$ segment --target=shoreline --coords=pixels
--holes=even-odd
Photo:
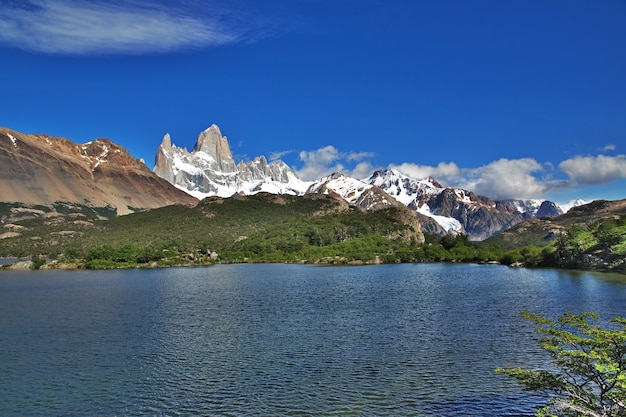
[[[46,271],[63,270],[70,271],[75,270],[79,271],[100,270],[147,269],[158,269],[188,267],[205,267],[217,265],[242,264],[290,264],[332,266],[368,266],[379,265],[431,263],[446,264],[500,265],[512,268],[543,269],[551,269],[563,271],[604,273],[626,276],[626,270],[594,268],[562,268],[555,266],[542,267],[527,265],[520,262],[508,265],[495,261],[474,262],[450,261],[396,262],[384,262],[379,259],[368,261],[354,260],[338,257],[322,258],[324,259],[290,261],[286,260],[280,261],[247,260],[235,261],[218,261],[193,263],[189,262],[183,263],[159,263],[155,262],[144,264],[128,264],[120,263],[106,267],[100,267],[86,266],[84,261],[80,262],[61,262],[57,260],[47,260],[39,264],[30,260],[24,260],[20,258],[0,258],[0,270],[15,271]],[[1,263],[4,260],[16,260],[12,263]]]

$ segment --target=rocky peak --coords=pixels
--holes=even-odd
[[[553,217],[560,216],[563,212],[556,204],[550,201],[543,201],[540,206],[535,215],[535,217]]]
[[[306,192],[308,194],[325,194],[333,197],[342,199],[364,211],[378,210],[393,207],[405,206],[377,186],[346,176],[340,173],[333,173],[332,175],[322,178],[311,185]]]
[[[222,135],[218,126],[214,124],[200,134],[196,142],[193,152],[195,153],[202,152],[209,156],[215,163],[215,168],[222,172],[237,172],[236,165],[233,159],[231,151],[226,137]]]
[[[434,188],[441,189],[445,188],[437,181],[431,176],[429,176],[423,180],[423,182],[431,184]]]
[[[421,180],[411,178],[395,170],[389,169],[376,171],[367,181],[371,184],[380,187],[399,201],[406,205],[415,209],[421,207],[428,198],[432,195],[439,194],[444,188],[436,181],[431,176]]]
[[[220,142],[226,138],[222,136],[221,132],[218,126],[213,123],[211,126],[200,133],[197,139],[193,152],[203,151],[208,154],[211,154],[211,152],[216,146],[218,142]]]
[[[281,161],[277,161],[269,163],[264,156],[256,157],[252,161],[235,164],[226,137],[222,135],[218,126],[214,124],[207,129],[200,133],[192,152],[179,148],[172,144],[168,134],[163,140],[156,153],[154,172],[171,183],[197,197],[202,198],[210,196],[228,197],[236,193],[254,194],[262,191],[289,194],[303,194],[309,184],[298,179],[294,171]]]
[[[160,147],[161,147],[165,149],[171,149],[171,141],[170,134],[168,133],[166,133],[163,138]]]

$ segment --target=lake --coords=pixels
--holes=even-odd
[[[533,325],[518,318],[523,308],[555,318],[566,311],[597,311],[605,318],[626,314],[626,280],[620,276],[550,270],[515,269],[497,265],[402,264],[359,267],[331,267],[296,265],[220,265],[211,267],[104,271],[1,271],[0,283],[0,415],[43,416],[447,416],[530,416],[542,399],[521,390],[511,378],[493,372],[495,367],[546,367],[548,358],[533,341]]]

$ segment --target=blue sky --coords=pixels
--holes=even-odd
[[[305,179],[314,179],[337,170],[362,179],[378,168],[395,168],[418,179],[430,175],[446,185],[458,186],[495,198],[548,198],[561,203],[576,198],[626,199],[626,2],[622,0],[488,0],[169,0],[0,0],[0,86],[0,125],[27,133],[45,133],[81,143],[100,137],[109,137],[151,166],[163,135],[170,132],[173,144],[191,149],[199,133],[215,122],[227,137],[236,160],[248,160],[260,155],[284,160]]]

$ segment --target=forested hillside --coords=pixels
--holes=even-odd
[[[412,212],[401,207],[365,212],[337,198],[314,194],[302,197],[260,193],[253,196],[214,197],[205,199],[194,207],[176,205],[115,217],[115,210],[99,211],[78,204],[56,203],[54,208],[4,204],[0,206],[0,257],[33,257],[32,267],[77,268],[149,267],[179,265],[204,265],[219,262],[306,262],[336,264],[357,264],[403,262],[492,262],[515,266],[576,268],[615,271],[626,271],[626,205],[624,201],[592,203],[557,218],[529,220],[501,235],[480,243],[471,242],[466,235],[440,237],[422,234],[420,223]]]
[[[108,220],[93,220],[80,213],[70,213],[66,215],[46,213],[3,225],[10,235],[1,240],[0,256],[25,256],[40,255],[65,261],[84,260],[84,266],[97,268],[141,264],[165,265],[170,264],[203,264],[217,261],[228,262],[255,261],[341,261],[380,262],[404,245],[417,245],[423,242],[420,224],[408,210],[393,208],[372,212],[363,212],[342,201],[326,196],[297,197],[259,194],[253,196],[224,199],[218,197],[205,199],[195,207],[177,205],[121,216]]]

